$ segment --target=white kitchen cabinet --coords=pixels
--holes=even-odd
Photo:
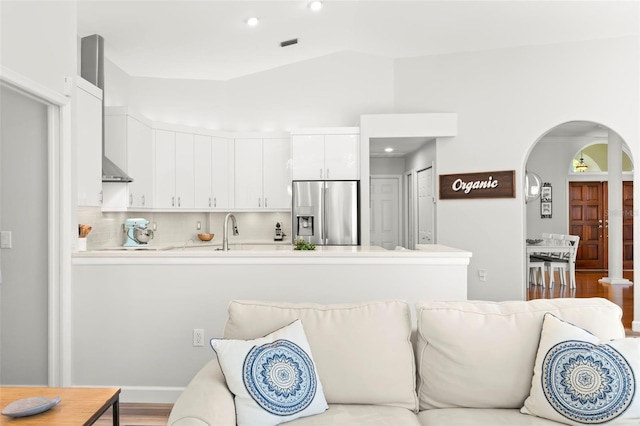
[[[163,209],[172,208],[194,208],[194,134],[155,129],[155,207]]]
[[[230,205],[230,176],[233,159],[232,141],[228,139],[214,136],[194,135],[194,207],[202,209],[228,209]]]
[[[359,134],[293,134],[292,139],[292,180],[359,180]]]
[[[151,125],[146,119],[124,107],[106,107],[105,112],[105,150],[110,159],[130,176],[134,180],[129,183],[113,182],[103,183],[104,198],[103,211],[121,211],[154,208],[154,155],[153,132]]]
[[[154,130],[155,172],[154,176],[155,196],[155,208],[174,208],[176,205],[175,201],[176,185],[175,148],[176,133],[172,131],[160,130]]]
[[[291,182],[290,169],[290,154],[289,141],[285,139],[259,139],[235,139],[235,165],[234,169],[235,183],[235,208],[256,210],[271,209],[279,210],[291,208],[290,201],[290,186]]]
[[[262,178],[263,169],[262,150],[262,139],[235,139],[235,162],[234,166],[235,198],[235,207],[241,209],[263,209]]]
[[[233,206],[233,181],[234,149],[234,143],[232,139],[217,137],[212,137],[212,159],[211,163],[212,171],[212,188],[211,193],[212,199],[211,208],[227,209]]]
[[[291,209],[291,170],[290,141],[287,139],[263,139],[263,184],[264,208]]]
[[[176,192],[176,207],[181,208],[190,208],[194,207],[194,188],[195,184],[194,175],[194,135],[188,133],[176,132],[175,144]]]
[[[126,116],[127,132],[127,167],[126,171],[133,181],[128,184],[129,194],[128,199],[130,208],[150,208],[154,207],[154,189],[153,185],[154,179],[153,140],[152,129],[144,123],[130,116]]]
[[[196,135],[194,137],[194,207],[207,209],[213,207],[212,184],[212,139],[210,136]]]
[[[77,204],[81,206],[101,206],[102,202],[102,125],[103,121],[102,102],[102,91],[96,87],[78,77],[76,96],[76,135],[77,157],[76,161],[77,167]]]

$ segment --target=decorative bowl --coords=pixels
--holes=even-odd
[[[214,238],[214,234],[212,233],[199,233],[201,234],[197,234],[198,238],[202,241],[210,241]]]

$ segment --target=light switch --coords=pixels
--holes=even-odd
[[[12,247],[12,238],[11,231],[1,231],[0,234],[0,249],[11,249]]]

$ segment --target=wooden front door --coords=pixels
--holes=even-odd
[[[575,268],[582,269],[604,269],[607,250],[605,250],[604,216],[605,204],[603,186],[601,182],[569,182],[569,234],[580,236]]]
[[[608,269],[608,204],[607,199],[608,193],[607,182],[569,182],[569,229],[571,235],[579,235],[580,239],[576,262],[576,269]],[[623,269],[633,269],[633,182],[626,180],[623,184]]]
[[[627,269],[629,270],[633,269],[633,221],[634,217],[633,202],[633,181],[624,181],[623,184],[623,258],[623,269]]]

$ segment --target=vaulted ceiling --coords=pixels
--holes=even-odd
[[[414,0],[369,1],[365,0],[343,1],[339,0],[325,1],[322,10],[314,12],[308,6],[310,0],[260,1],[167,0],[121,1],[79,0],[78,5],[78,25],[80,37],[98,33],[105,38],[106,56],[131,76],[217,80],[226,80],[338,52],[352,51],[392,58],[398,58],[558,43],[633,35],[638,35],[638,1],[436,1]],[[245,24],[251,16],[259,17],[259,24],[253,28]],[[298,38],[297,44],[281,48],[280,42]]]

